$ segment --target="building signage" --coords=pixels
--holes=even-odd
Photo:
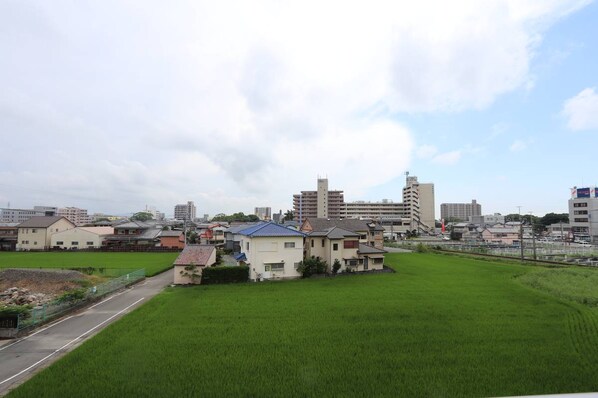
[[[580,198],[590,198],[590,188],[578,188],[577,191],[577,197]]]

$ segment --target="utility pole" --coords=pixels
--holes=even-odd
[[[515,206],[518,207],[519,218],[520,226],[520,255],[521,261],[523,264],[524,260],[524,254],[523,235],[523,224],[521,216],[521,207],[523,206]]]

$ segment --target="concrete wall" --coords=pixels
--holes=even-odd
[[[57,247],[64,249],[75,249],[98,248],[102,246],[102,242],[105,236],[78,228],[75,228],[52,234],[50,241],[51,241],[50,245],[52,248]]]
[[[48,228],[19,228],[17,247],[17,251],[22,250],[48,250],[51,246],[51,236],[55,233],[65,231],[74,228],[74,224],[65,219],[60,219]]]
[[[241,251],[245,253],[250,271],[250,280],[256,280],[258,276],[262,279],[278,279],[297,278],[302,275],[296,270],[296,264],[303,260],[303,236],[271,237],[253,237],[243,236],[241,243]],[[283,268],[279,270],[274,270],[271,264],[283,264]],[[285,248],[286,242],[295,244],[293,248]]]

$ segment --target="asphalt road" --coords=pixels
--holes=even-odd
[[[11,341],[0,346],[0,396],[4,395],[31,376],[80,344],[108,325],[142,304],[161,291],[164,287],[173,282],[173,271],[169,270],[151,278],[147,278],[142,282],[106,298],[102,301],[86,309],[58,320],[26,336],[15,341]]]

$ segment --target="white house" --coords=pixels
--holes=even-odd
[[[64,217],[60,216],[36,216],[18,225],[18,239],[16,247],[16,251],[29,250],[48,250],[51,246],[51,237],[53,234],[74,228],[76,225]]]
[[[54,233],[51,237],[51,247],[55,248],[73,250],[77,249],[98,248],[102,246],[103,241],[106,237],[114,234],[114,228],[110,227],[77,227],[65,231]]]
[[[268,222],[255,225],[239,232],[241,236],[241,252],[237,257],[238,261],[248,266],[250,271],[250,280],[286,279],[302,277],[297,269],[303,259],[303,240],[305,235],[298,231],[290,229],[278,224]]]

